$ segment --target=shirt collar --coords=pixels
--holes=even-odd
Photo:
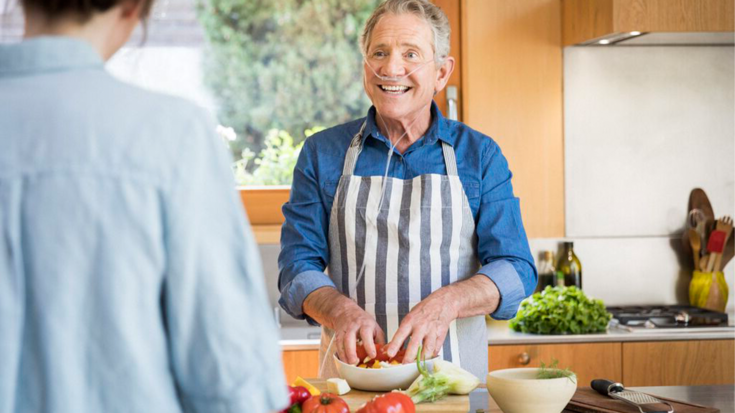
[[[0,45],[0,77],[26,74],[68,70],[82,68],[104,68],[104,63],[101,57],[90,44],[82,40],[60,36],[42,36],[25,40],[19,43]]]
[[[451,129],[447,123],[448,121],[443,116],[436,103],[433,100],[431,105],[432,123],[424,136],[418,140],[425,145],[434,144],[437,140],[441,140],[453,146],[454,146],[454,136],[451,132]],[[368,136],[382,141],[388,143],[387,138],[383,136],[380,132],[376,122],[376,110],[373,105],[368,112],[365,129],[362,137],[363,143]]]

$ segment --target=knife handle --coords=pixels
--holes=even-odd
[[[591,382],[591,387],[599,393],[603,395],[607,396],[611,393],[616,392],[620,392],[624,390],[624,386],[620,383],[616,383],[612,381],[605,379],[596,379]]]

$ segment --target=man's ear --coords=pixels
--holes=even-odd
[[[437,76],[435,84],[435,93],[439,93],[446,85],[455,67],[455,59],[449,55],[437,71]]]

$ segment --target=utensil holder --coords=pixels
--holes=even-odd
[[[690,305],[715,311],[724,312],[728,300],[729,290],[723,272],[708,272],[694,271],[692,279],[689,286],[689,299]]]

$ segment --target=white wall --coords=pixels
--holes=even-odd
[[[619,47],[569,47],[564,50],[565,173],[566,236],[575,240],[584,269],[585,290],[610,304],[686,303],[691,260],[681,253],[679,235],[684,228],[689,192],[697,186],[707,191],[717,217],[735,214],[735,68],[733,46],[681,47],[665,46]],[[734,265],[730,262],[725,272],[731,289],[735,288]],[[734,301],[731,296],[728,306],[732,311]]]

